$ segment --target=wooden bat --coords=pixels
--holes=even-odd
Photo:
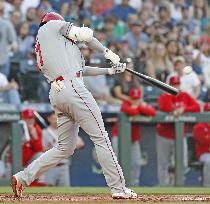
[[[126,68],[126,72],[127,71],[137,76],[142,79],[148,83],[161,89],[173,95],[177,95],[179,91],[175,88],[169,85],[158,80],[143,74],[135,71],[128,68]]]

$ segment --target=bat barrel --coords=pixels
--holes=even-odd
[[[127,71],[137,76],[142,79],[148,83],[161,89],[173,95],[177,95],[179,91],[175,88],[169,85],[158,80],[143,74],[130,69],[126,68],[126,72]]]

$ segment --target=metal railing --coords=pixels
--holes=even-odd
[[[123,169],[126,182],[129,186],[130,182],[130,169],[131,167],[130,160],[131,132],[131,123],[133,122],[141,124],[150,123],[174,123],[176,136],[175,141],[175,186],[184,186],[184,172],[183,149],[183,138],[184,130],[183,132],[184,124],[185,123],[210,122],[210,112],[198,113],[186,113],[181,116],[177,119],[170,113],[158,112],[155,117],[137,116],[133,117],[129,117],[124,113],[119,113],[118,117],[119,125],[119,161]]]

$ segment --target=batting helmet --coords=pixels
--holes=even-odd
[[[41,24],[42,25],[52,20],[59,20],[64,21],[64,18],[59,14],[55,12],[51,12],[47,13],[42,17],[40,25]]]
[[[26,109],[22,111],[21,116],[22,119],[26,119],[35,118],[34,110],[30,109]]]
[[[177,75],[173,76],[172,75],[169,79],[169,85],[173,85],[171,86],[175,85],[179,85],[180,83],[180,77]]]

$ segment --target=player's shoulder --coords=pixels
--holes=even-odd
[[[61,28],[67,24],[67,22],[63,21],[56,20],[52,20],[48,22],[42,26],[40,28],[38,32],[39,33],[47,33],[49,36],[49,33],[58,32],[59,32]]]

